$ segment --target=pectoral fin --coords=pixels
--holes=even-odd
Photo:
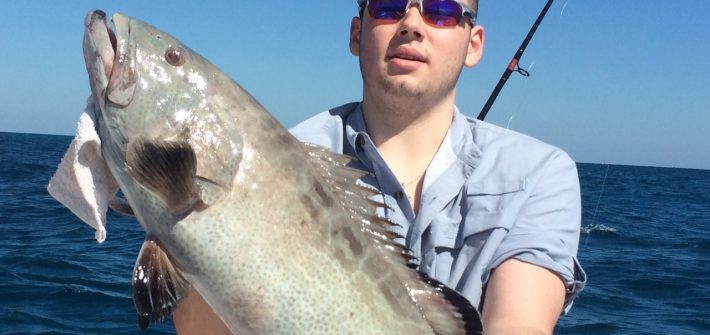
[[[117,196],[117,195],[108,202],[108,207],[114,211],[118,213],[126,216],[135,217],[135,213],[126,199]]]
[[[170,213],[176,216],[185,216],[195,209],[200,210],[206,205],[201,201],[199,188],[196,175],[197,159],[194,151],[188,143],[176,141],[154,141],[143,139],[136,139],[129,142],[126,154],[126,162],[129,168],[129,172],[137,181],[156,194],[162,199]]]
[[[134,268],[132,281],[134,302],[138,316],[138,324],[140,329],[145,329],[151,324],[157,323],[163,320],[173,312],[179,300],[186,295],[191,286],[179,269],[174,266],[165,252],[156,241],[148,238],[143,244]]]

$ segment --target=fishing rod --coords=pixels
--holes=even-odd
[[[524,52],[537,29],[553,2],[553,0],[548,0],[547,3],[543,9],[520,47],[504,72],[497,85],[488,99],[482,110],[478,116],[478,120],[484,120],[489,110],[513,71],[517,72],[526,77],[530,76],[529,72],[519,67],[518,64],[521,57]]]

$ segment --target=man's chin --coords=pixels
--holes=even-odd
[[[382,86],[384,92],[391,95],[412,98],[420,98],[424,97],[427,91],[422,85],[411,78],[392,78],[392,77],[383,81]]]

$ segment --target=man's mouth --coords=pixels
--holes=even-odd
[[[399,47],[386,56],[387,61],[395,59],[399,59],[407,61],[412,61],[425,63],[428,62],[427,58],[415,49],[407,48],[403,47]]]
[[[402,55],[398,54],[396,55],[390,56],[389,59],[400,59],[412,61],[426,62],[426,60],[422,58],[416,56],[410,55]]]

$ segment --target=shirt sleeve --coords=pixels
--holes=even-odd
[[[526,182],[525,187],[526,198],[518,217],[502,241],[491,262],[491,269],[496,267],[511,257],[525,262],[546,268],[556,273],[563,279],[566,289],[566,296],[563,313],[568,313],[574,299],[582,290],[586,283],[586,276],[576,257],[578,249],[581,224],[581,198],[579,180],[575,162],[560,150],[555,150]]]
[[[301,122],[295,126],[289,129],[289,132],[301,142],[313,144],[325,147],[334,152],[339,153],[343,152],[343,143],[344,138],[343,119],[360,104],[356,102],[351,102],[317,114]]]

